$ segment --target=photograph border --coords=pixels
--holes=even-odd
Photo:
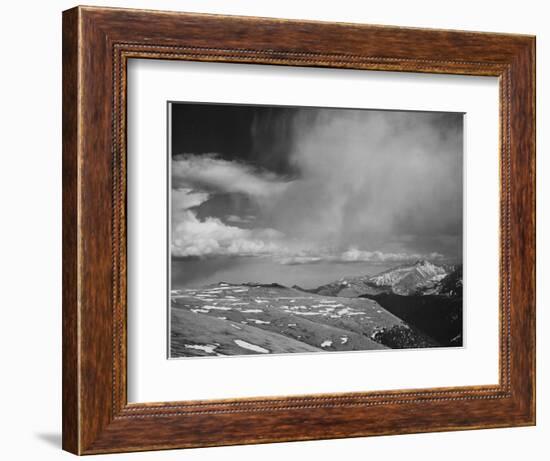
[[[63,12],[63,449],[78,454],[86,454],[302,440],[533,425],[535,421],[535,40],[533,36],[350,24],[91,7],[77,7]],[[500,304],[499,385],[473,386],[428,389],[178,402],[127,403],[126,298],[126,64],[132,58],[204,61],[430,73],[497,76],[500,83]]]

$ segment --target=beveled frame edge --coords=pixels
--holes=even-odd
[[[327,23],[85,7],[78,7],[63,13],[63,449],[79,454],[250,443],[526,425],[535,423],[535,226],[534,37],[525,36]],[[126,397],[126,285],[125,222],[126,62],[131,58],[176,59],[498,76],[500,80],[501,174],[501,300],[500,385],[493,386],[206,401],[128,404]]]

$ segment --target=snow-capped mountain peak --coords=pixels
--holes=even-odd
[[[375,276],[368,278],[368,283],[378,287],[389,287],[394,293],[406,295],[411,294],[421,289],[428,288],[443,279],[449,272],[444,266],[440,266],[425,260],[418,260],[413,264],[403,265],[398,267],[381,273]]]

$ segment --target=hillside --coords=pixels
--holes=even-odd
[[[391,293],[384,293],[377,295],[361,295],[377,302],[390,312],[417,329],[435,340],[442,346],[463,346],[463,304],[462,296],[450,296],[445,294],[404,296]]]

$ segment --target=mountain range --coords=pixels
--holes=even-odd
[[[403,296],[451,294],[451,290],[462,290],[462,265],[438,265],[426,260],[419,260],[410,264],[401,265],[372,276],[358,276],[346,277],[310,290],[301,290],[325,296],[334,296],[351,298],[366,295],[394,294]]]

